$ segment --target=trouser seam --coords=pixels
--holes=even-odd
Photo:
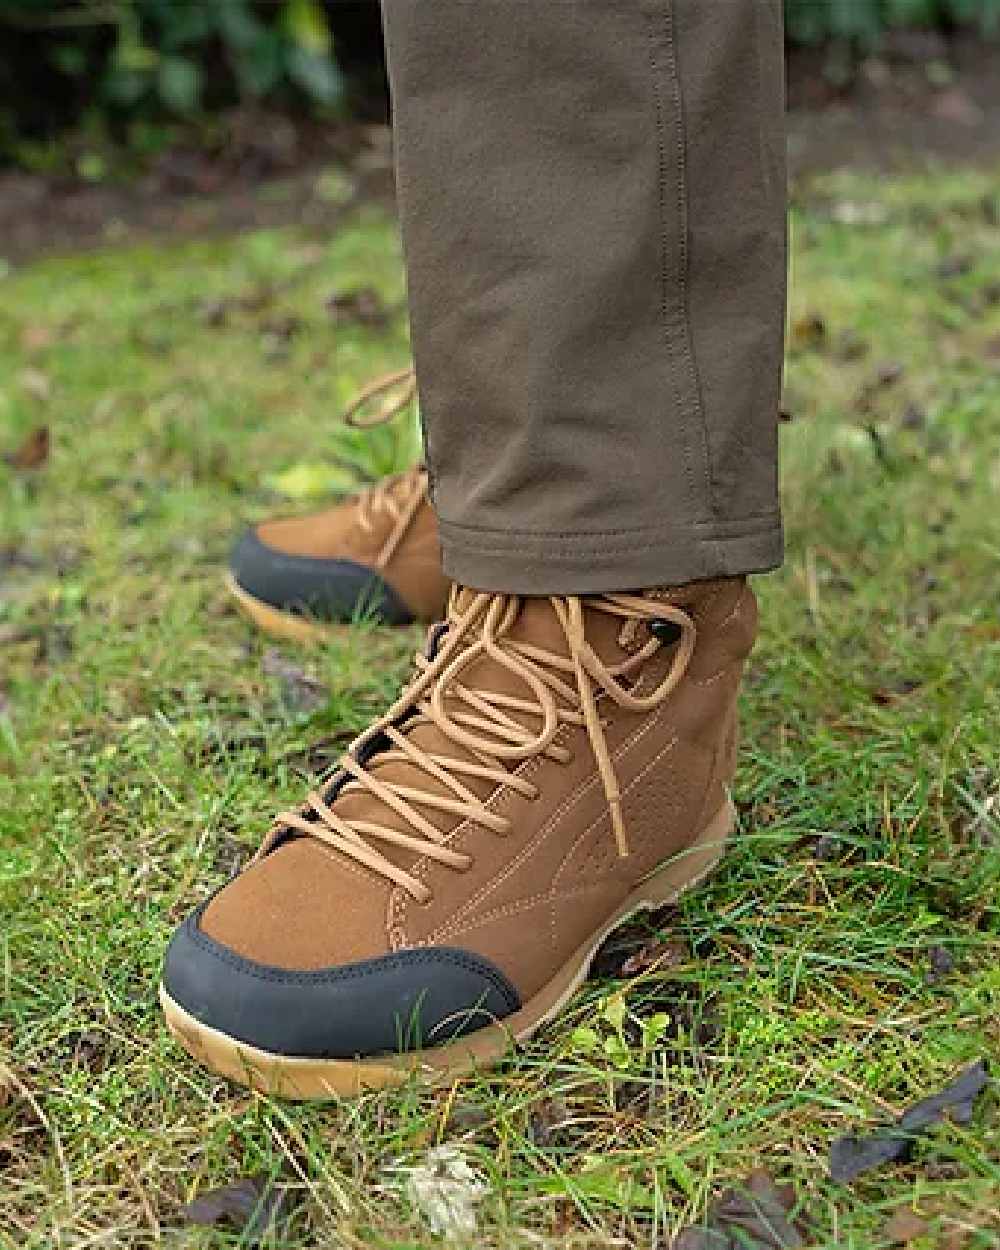
[[[702,447],[703,498],[711,516],[715,515],[714,492],[710,469],[710,451],[699,377],[694,358],[688,299],[689,233],[687,167],[684,119],[684,104],[677,59],[676,30],[672,0],[665,0],[662,4],[657,3],[649,16],[662,16],[666,63],[662,69],[668,79],[674,108],[674,138],[677,162],[676,185],[676,207],[678,236],[676,294],[672,290],[668,205],[670,194],[667,154],[666,113],[659,77],[661,70],[652,22],[647,28],[647,33],[658,143],[660,218],[661,226],[660,311],[666,349],[672,363],[671,378],[680,419],[692,520],[699,515],[698,492],[695,484],[694,441],[700,435]],[[687,388],[680,381],[681,370],[687,377]]]

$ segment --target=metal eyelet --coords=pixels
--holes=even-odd
[[[682,626],[672,620],[657,618],[649,622],[649,629],[652,636],[665,646],[672,645],[680,640],[684,632]]]

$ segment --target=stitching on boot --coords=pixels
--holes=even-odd
[[[550,920],[553,945],[557,945],[555,906],[557,900],[570,897],[598,887],[598,882],[559,889],[558,883],[579,846],[591,836],[593,832],[609,819],[607,813],[602,813],[589,823],[577,836],[555,870],[551,885],[545,890],[504,904],[478,916],[469,923],[459,927],[450,923],[436,933],[437,940],[456,937],[501,919],[546,901],[552,909]],[[641,770],[623,792],[623,798],[633,792],[644,780],[648,773],[659,765],[664,757],[672,752],[680,742],[676,734]],[[563,812],[559,822],[567,813]]]
[[[459,922],[496,888],[506,882],[557,830],[562,820],[581,798],[599,784],[599,777],[594,772],[556,808],[532,839],[498,876],[492,878],[444,922],[444,926],[452,926]],[[660,718],[665,708],[650,718],[622,743],[614,753],[615,760],[620,759],[634,748],[641,739],[660,725]],[[439,939],[443,930],[440,926],[418,944],[423,945]],[[472,826],[467,824],[461,832],[466,833]],[[450,844],[455,845],[459,831]]]

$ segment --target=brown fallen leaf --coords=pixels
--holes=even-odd
[[[532,1112],[529,1121],[529,1134],[533,1144],[542,1147],[550,1145],[557,1130],[569,1121],[571,1114],[567,1103],[562,1097],[556,1096],[541,1101]]]
[[[278,679],[284,701],[291,711],[300,714],[306,714],[316,710],[327,701],[329,694],[327,687],[310,675],[299,665],[285,657],[277,649],[270,648],[265,652],[262,662],[262,668],[265,675]]]
[[[661,969],[676,967],[689,961],[690,955],[683,943],[676,941],[648,942],[623,962],[620,975],[624,977],[635,976],[654,967]]]
[[[27,353],[33,353],[41,351],[52,345],[55,339],[55,334],[51,326],[40,324],[28,324],[22,328],[19,338],[21,348]]]
[[[907,404],[900,419],[900,424],[903,429],[914,432],[923,431],[927,425],[927,416],[924,410],[917,404],[912,402]]]
[[[884,1226],[883,1235],[887,1241],[893,1244],[907,1244],[923,1236],[928,1232],[929,1226],[926,1221],[919,1216],[910,1208],[900,1207],[892,1215]]]
[[[976,1101],[990,1082],[986,1061],[980,1061],[965,1069],[958,1078],[939,1092],[915,1104],[904,1113],[896,1125],[886,1126],[865,1138],[850,1134],[835,1140],[831,1146],[829,1167],[831,1179],[840,1183],[847,1183],[873,1168],[909,1159],[916,1137],[932,1125],[948,1118],[959,1124],[967,1124],[972,1118]]]
[[[827,335],[827,327],[824,318],[816,313],[809,313],[795,320],[791,328],[791,341],[793,346],[803,349],[816,348],[825,342]]]
[[[777,1183],[766,1170],[756,1169],[743,1183],[724,1192],[709,1208],[703,1226],[686,1228],[673,1243],[671,1250],[795,1250],[806,1245],[807,1227],[801,1216],[793,1221],[792,1217],[795,1207],[794,1191],[791,1186]]]
[[[894,385],[904,376],[905,370],[903,365],[896,361],[887,360],[880,363],[876,372],[874,382],[878,387],[889,387]]]
[[[890,706],[897,703],[920,689],[922,684],[919,680],[912,678],[901,678],[884,687],[874,690],[871,696],[872,702],[880,706]]]
[[[968,254],[959,253],[947,256],[940,261],[936,268],[936,273],[939,278],[946,280],[963,276],[971,271],[974,266],[974,259]]]
[[[48,461],[51,444],[49,426],[41,426],[31,431],[18,448],[4,456],[4,460],[14,469],[22,471],[31,471],[43,467]]]
[[[12,645],[34,640],[38,637],[37,629],[30,627],[9,625],[0,625],[0,646]]]
[[[261,1177],[245,1177],[233,1183],[207,1192],[184,1206],[180,1212],[181,1219],[188,1224],[211,1226],[226,1223],[235,1228],[241,1235],[241,1244],[255,1246],[270,1238],[288,1217],[285,1207],[286,1190]]]
[[[373,287],[363,287],[353,291],[333,293],[326,301],[326,308],[332,319],[337,323],[353,321],[359,324],[376,328],[383,327],[389,319],[389,313],[378,292]]]
[[[970,1238],[972,1234],[968,1229],[961,1227],[955,1227],[946,1234],[940,1244],[939,1250],[965,1250],[969,1243]]]
[[[946,976],[954,970],[955,964],[954,958],[948,950],[942,946],[936,944],[928,951],[930,967],[925,979],[932,984]]]

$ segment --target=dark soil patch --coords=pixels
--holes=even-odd
[[[60,253],[162,236],[193,237],[296,224],[324,233],[333,228],[345,211],[360,202],[393,201],[391,132],[385,124],[307,122],[273,113],[236,112],[225,119],[225,145],[210,149],[182,145],[164,152],[142,175],[131,180],[95,183],[64,177],[47,177],[14,170],[0,171],[0,261],[17,264],[41,254]],[[329,170],[343,171],[343,185],[330,188]]]
[[[789,58],[789,156],[792,177],[844,167],[896,172],[934,163],[979,165],[1000,162],[1000,42],[988,43],[962,33],[950,39],[928,32],[899,32],[886,38],[881,53],[851,68],[847,81],[837,85],[830,51],[796,49]]]

